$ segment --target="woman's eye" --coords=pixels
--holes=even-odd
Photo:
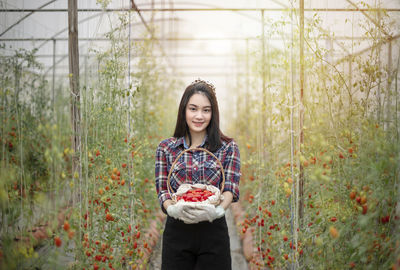
[[[189,108],[189,110],[193,111],[197,110],[194,108]]]
[[[212,110],[209,109],[205,109],[204,111],[208,113]]]

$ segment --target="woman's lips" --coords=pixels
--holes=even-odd
[[[199,127],[203,125],[203,122],[193,122],[195,126]]]

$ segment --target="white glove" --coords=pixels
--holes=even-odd
[[[225,215],[225,209],[221,206],[220,205],[216,207],[212,205],[199,205],[195,207],[190,209],[190,216],[187,216],[183,218],[180,219],[184,221],[184,222],[188,224],[192,224],[204,221],[207,221],[212,222],[212,221]]]
[[[219,218],[220,218],[224,216],[225,214],[225,209],[220,205],[219,205],[215,208],[216,218],[214,219]]]
[[[185,221],[185,223],[189,222],[193,220],[195,220],[196,216],[196,212],[195,211],[197,210],[196,206],[188,204],[183,204],[182,207],[182,209],[180,217],[181,220]]]
[[[187,224],[191,224],[198,223],[204,221],[208,221],[211,219],[212,213],[214,206],[210,205],[204,205],[200,206],[193,206],[184,210],[188,211],[186,216],[185,214],[181,219],[183,221]]]
[[[178,219],[180,216],[180,214],[182,210],[180,206],[175,204],[171,205],[169,205],[166,210],[169,216],[174,217],[172,218]]]
[[[168,206],[167,211],[168,215],[176,219],[179,219],[183,221],[187,224],[191,224],[198,223],[203,221],[207,221],[212,222],[212,221],[225,215],[225,209],[220,205],[216,207],[213,205],[208,204],[196,205],[185,203],[178,203]]]
[[[200,210],[194,205],[182,203],[178,203],[176,204],[170,205],[166,210],[169,216],[173,217],[173,218],[182,220],[183,221],[188,224],[192,224],[197,223],[201,221],[208,220],[208,218],[200,218],[202,220],[199,220],[199,216],[203,216],[204,214],[202,210]]]

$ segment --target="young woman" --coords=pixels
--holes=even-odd
[[[219,126],[219,113],[214,86],[202,80],[196,80],[187,87],[180,102],[174,136],[162,141],[157,148],[155,166],[155,182],[161,209],[168,215],[163,235],[162,248],[162,269],[166,270],[219,269],[217,270],[231,269],[231,262],[229,236],[225,216],[225,211],[231,203],[239,200],[240,162],[239,149],[234,140],[221,133]],[[193,217],[192,208],[178,209],[173,203],[167,189],[167,177],[172,165],[176,158],[183,150],[198,147],[205,148],[211,152],[221,161],[225,174],[225,183],[223,193],[224,198],[212,214],[212,222],[204,221],[192,224],[179,220],[178,216],[190,221]],[[175,193],[181,183],[197,183],[213,185],[219,188],[222,178],[220,166],[212,156],[203,151],[188,151],[181,156],[174,167],[170,179],[171,186]]]

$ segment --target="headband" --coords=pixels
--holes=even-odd
[[[208,81],[203,80],[199,78],[197,79],[190,84],[191,85],[197,84],[199,83],[203,83],[207,85],[212,91],[215,95],[215,91],[216,89],[214,85]]]

